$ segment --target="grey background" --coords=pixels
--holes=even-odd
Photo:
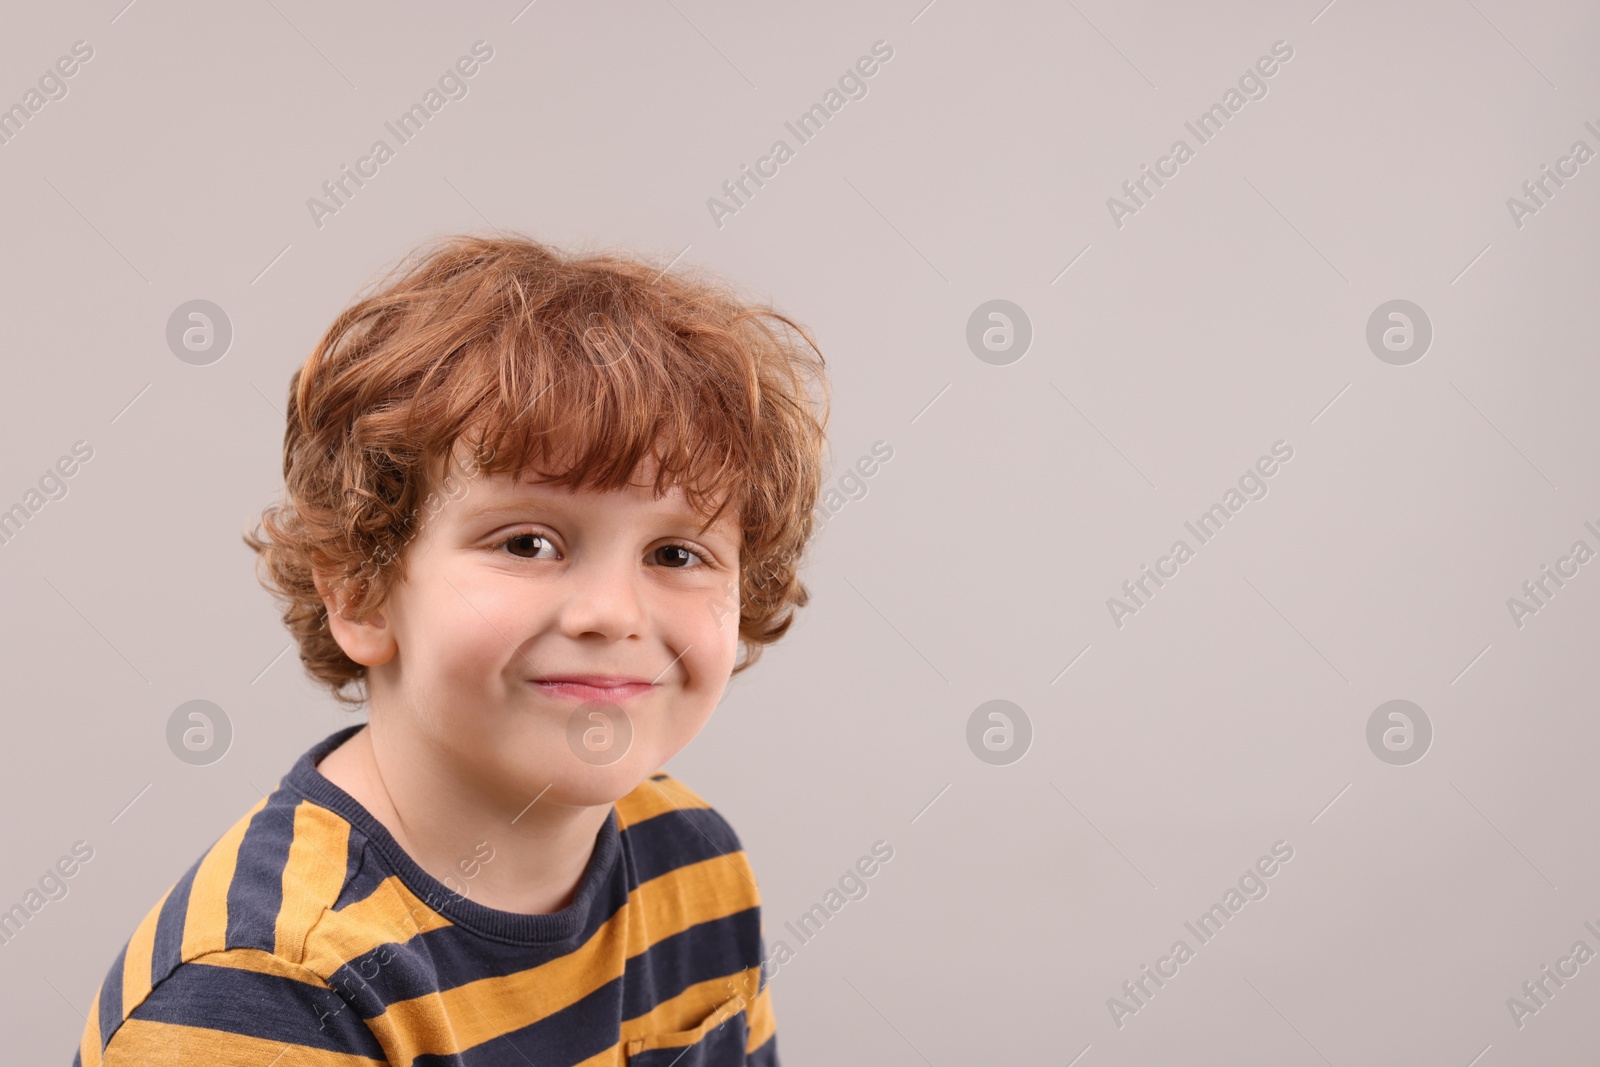
[[[1504,202],[1600,121],[1600,8],[1487,0],[1404,3],[816,3],[779,8],[695,0],[326,6],[291,0],[229,5],[119,1],[11,7],[0,35],[0,104],[9,104],[79,38],[96,54],[0,154],[6,241],[0,507],[10,507],[80,438],[95,455],[0,553],[5,721],[0,907],[9,907],[79,838],[95,858],[0,953],[0,1017],[13,1060],[67,1063],[112,957],[159,895],[313,743],[350,720],[304,678],[238,535],[278,493],[287,377],[358,288],[420,239],[499,224],[569,247],[617,246],[718,271],[812,326],[832,369],[831,479],[884,439],[895,455],[822,530],[806,575],[816,599],[670,768],[730,818],[760,878],[770,940],[882,838],[895,857],[773,980],[785,1063],[1551,1064],[1596,1047],[1600,963],[1591,963],[1519,1030],[1505,1001],[1600,923],[1594,650],[1600,563],[1592,563],[1519,629],[1505,601],[1599,522],[1595,351],[1600,162],[1592,162],[1519,230]],[[338,215],[315,227],[304,204],[480,38],[495,57]],[[735,216],[716,227],[704,203],[881,38],[895,58]],[[1132,620],[1115,627],[1105,603],[1281,439],[1295,456]],[[1105,205],[1280,38],[1295,57],[1120,230]],[[1106,1005],[1280,838],[1295,857],[1121,1029]],[[171,310],[192,299],[214,300],[232,319],[232,349],[209,367],[180,362],[163,339]],[[1397,297],[1426,309],[1435,339],[1419,363],[1391,367],[1365,346],[1368,314]],[[193,698],[224,707],[235,735],[223,761],[191,767],[166,748],[167,716]],[[1425,759],[1393,767],[1366,747],[1368,715],[1396,697],[1424,707],[1435,733]],[[1024,359],[994,367],[966,347],[968,314],[991,298],[1023,306],[1035,333]],[[967,718],[989,699],[1015,701],[1034,728],[1025,759],[994,767],[967,750]]]

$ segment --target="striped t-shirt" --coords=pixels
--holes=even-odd
[[[756,883],[738,838],[726,820],[674,777],[659,771],[612,805],[571,904],[552,914],[522,914],[487,908],[424,872],[366,809],[317,771],[315,764],[362,726],[341,729],[304,753],[271,795],[259,801],[166,892],[118,954],[91,1008],[74,1067],[163,1067],[180,1064],[295,1067],[605,1065],[641,1067],[777,1066],[778,1062]]]

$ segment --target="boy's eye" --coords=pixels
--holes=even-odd
[[[531,532],[514,535],[501,542],[501,547],[513,548],[512,554],[522,558],[537,558],[540,546],[549,546],[549,539],[540,534]],[[525,556],[520,553],[525,549],[530,550],[534,554]]]
[[[665,554],[674,561],[663,565],[673,569],[684,569],[688,564],[682,557],[687,556],[699,560],[703,566],[706,562],[705,559],[687,545],[676,543],[672,543],[660,547],[657,551]]]
[[[548,537],[536,532],[525,532],[508,537],[499,542],[497,547],[508,549],[517,558],[531,559],[540,558],[541,549],[555,550]],[[655,550],[661,565],[669,569],[689,569],[692,565],[690,561],[697,561],[700,566],[708,565],[707,559],[699,552],[686,544],[678,543],[668,543]]]

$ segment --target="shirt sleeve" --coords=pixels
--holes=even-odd
[[[202,1064],[218,1067],[256,1067],[275,1062],[303,1067],[385,1067],[389,1062],[376,1037],[349,1002],[312,971],[267,953],[235,949],[208,954],[178,965],[123,1017],[123,1006],[99,1003],[101,1034],[109,1033],[98,1067],[175,1067]],[[92,1056],[83,1056],[83,1067],[96,1067]]]

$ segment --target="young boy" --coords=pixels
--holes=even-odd
[[[812,530],[828,404],[822,358],[803,329],[769,308],[745,306],[720,286],[615,256],[567,256],[523,238],[458,238],[420,252],[383,286],[344,311],[291,381],[284,447],[285,496],[248,535],[309,673],[345,705],[368,704],[368,719],[321,740],[172,886],[123,947],[92,1006],[75,1065],[345,1067],[361,1065],[777,1065],[758,888],[733,828],[695,792],[659,769],[703,728],[732,675],[750,666],[809,600],[795,567]]]

